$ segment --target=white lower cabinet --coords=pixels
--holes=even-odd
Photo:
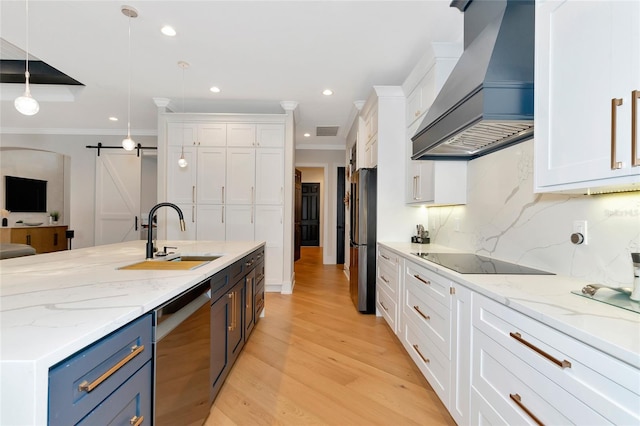
[[[400,331],[398,302],[400,295],[400,273],[402,261],[400,257],[394,253],[379,246],[378,250],[376,266],[376,306],[378,315],[384,317],[394,333],[399,334]]]
[[[518,418],[520,423],[535,423],[534,417],[544,424],[640,424],[640,371],[593,348],[507,307],[482,296],[476,296],[473,303],[472,385],[475,391],[472,397],[472,420],[477,418],[479,409],[483,404],[473,400],[478,393],[483,396],[486,403],[503,416],[506,424],[514,424]]]
[[[377,306],[380,312],[394,330],[407,351],[458,425],[526,425],[530,424],[625,425],[640,425],[640,370],[515,310],[474,291],[428,268],[426,264],[407,254],[399,254],[382,244],[378,246]],[[400,265],[399,280],[391,285],[394,265]],[[389,313],[395,305],[399,310],[395,323]]]

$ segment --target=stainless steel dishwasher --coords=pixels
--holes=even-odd
[[[211,404],[209,388],[210,350],[210,278],[156,309],[154,319],[155,367],[154,412],[154,425],[202,425],[207,418]]]

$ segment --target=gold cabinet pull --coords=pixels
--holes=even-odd
[[[196,189],[195,185],[192,185],[192,203],[195,203],[196,201],[196,192],[195,194]]]
[[[419,306],[415,305],[414,304],[413,308],[416,312],[426,320],[428,321],[430,320],[430,316],[426,315],[420,310]]]
[[[390,258],[383,254],[380,254],[380,256],[386,260],[390,260]]]
[[[429,285],[432,283],[428,280],[425,280],[421,278],[418,274],[414,274],[414,277],[418,280],[424,283],[425,284]]]
[[[389,284],[389,280],[387,279],[386,278],[386,277],[382,275],[381,277],[382,281],[383,281],[388,284]]]
[[[622,162],[618,162],[616,159],[616,138],[617,116],[617,107],[623,105],[623,99],[619,98],[612,98],[611,103],[611,170],[621,169],[623,166]]]
[[[131,347],[131,352],[125,357],[117,363],[95,380],[91,383],[84,381],[79,384],[79,391],[89,393],[134,358],[145,350],[144,344],[139,346],[135,345]]]
[[[388,312],[388,308],[386,307],[382,301],[381,300],[380,304],[384,310]]]
[[[631,145],[632,167],[640,166],[640,159],[638,151],[638,109],[637,104],[640,99],[640,90],[633,90],[631,100],[632,103],[631,108]]]
[[[561,361],[537,347],[531,343],[522,338],[521,334],[517,332],[509,332],[510,336],[537,353],[555,364],[562,368],[571,368],[571,362],[567,360],[563,360]]]
[[[144,419],[144,416],[134,416],[129,421],[132,426],[139,426],[143,423]]]
[[[221,188],[221,196],[222,204],[226,203],[225,202],[225,190],[223,185]]]
[[[232,331],[234,330],[235,312],[235,292],[232,292],[227,295],[230,300],[231,298],[231,321],[229,325],[228,326],[228,331]]]
[[[425,363],[430,363],[430,360],[427,358],[425,358],[419,349],[418,345],[417,344],[413,344],[415,345],[412,345],[414,349],[420,357]]]
[[[526,406],[522,403],[520,395],[516,393],[517,394],[509,394],[510,398],[536,423],[541,426],[545,426],[544,425]]]

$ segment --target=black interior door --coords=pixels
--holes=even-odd
[[[296,169],[295,172],[295,198],[294,221],[294,262],[300,259],[301,233],[302,204],[302,175],[301,171]]]
[[[301,246],[319,246],[319,230],[320,222],[319,218],[320,208],[320,183],[302,183],[302,206],[301,229]]]
[[[336,264],[343,264],[345,259],[345,206],[344,202],[345,190],[345,167],[338,167],[337,174],[337,217],[336,221],[337,225],[336,250]]]

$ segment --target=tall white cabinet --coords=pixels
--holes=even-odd
[[[640,1],[615,1],[543,0],[536,3],[535,178],[536,192],[548,192],[591,193],[640,188],[640,148],[638,144],[640,97]]]
[[[286,202],[285,177],[285,116],[264,115],[231,117],[224,115],[204,114],[161,114],[160,125],[163,142],[158,147],[166,152],[166,164],[159,177],[164,176],[166,180],[165,189],[166,201],[177,204],[183,211],[187,225],[186,234],[180,231],[177,215],[167,211],[162,217],[164,226],[160,225],[168,240],[212,240],[243,241],[266,240],[266,258],[265,273],[266,285],[281,286],[284,280],[285,246],[285,205],[292,205]],[[182,154],[187,161],[187,167],[179,168],[178,161]]]

